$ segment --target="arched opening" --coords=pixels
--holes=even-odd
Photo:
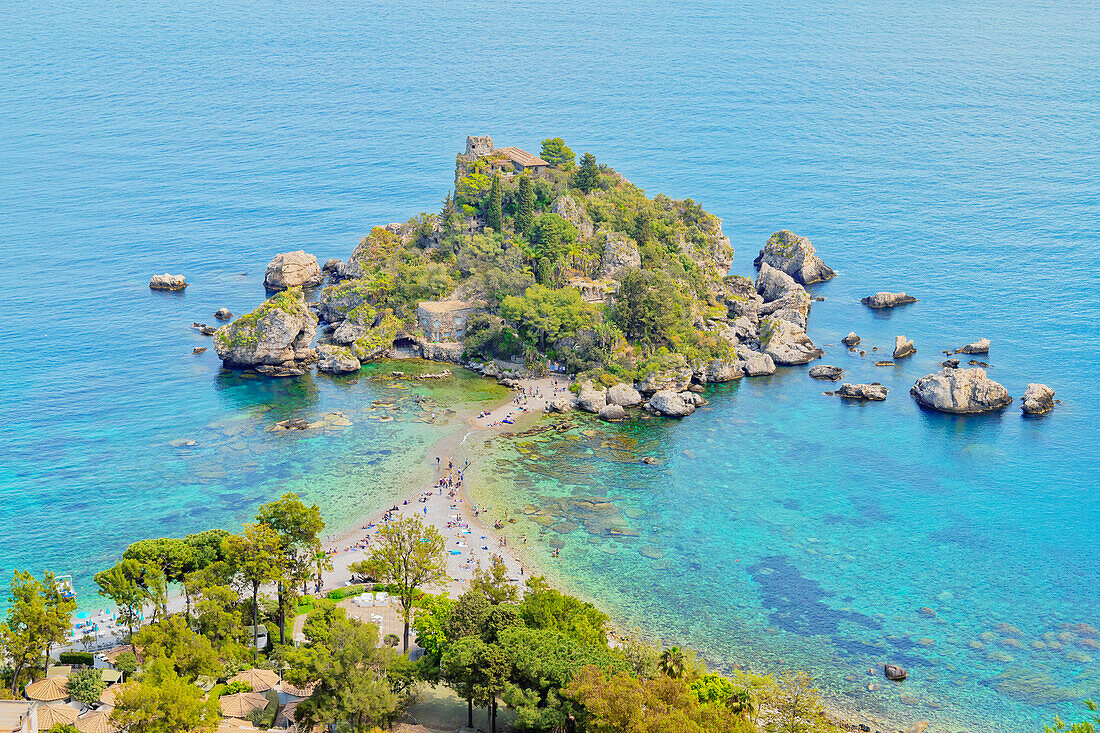
[[[399,336],[394,340],[393,347],[394,358],[413,358],[421,356],[419,346],[413,339],[406,336]]]

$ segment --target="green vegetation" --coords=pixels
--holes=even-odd
[[[239,317],[229,324],[219,329],[214,337],[216,344],[223,349],[255,346],[264,332],[266,318],[274,311],[280,311],[291,314],[301,314],[308,311],[301,288],[293,287],[280,292],[272,296],[251,312]]]
[[[1052,724],[1043,728],[1043,733],[1092,733],[1100,728],[1100,714],[1097,714],[1100,708],[1097,703],[1090,699],[1084,701],[1084,706],[1088,711],[1092,713],[1088,718],[1079,722],[1068,724],[1056,716]]]
[[[556,168],[566,171],[571,170],[574,164],[575,158],[574,152],[567,146],[562,138],[551,138],[543,140],[541,146],[540,157]]]
[[[86,669],[76,671],[69,676],[68,691],[73,698],[87,705],[97,703],[103,691],[107,686],[100,671],[95,669]]]

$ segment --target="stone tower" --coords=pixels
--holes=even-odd
[[[492,139],[487,135],[481,136],[467,136],[466,141],[466,149],[463,158],[469,161],[474,160],[480,157],[490,155],[494,152],[494,147]]]

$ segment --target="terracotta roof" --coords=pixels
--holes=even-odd
[[[37,715],[39,730],[47,730],[55,725],[72,725],[77,719],[78,715],[78,711],[74,708],[68,705],[58,704],[52,705],[39,705],[37,708]]]
[[[279,683],[279,675],[275,672],[271,670],[257,668],[253,668],[244,671],[230,678],[228,682],[244,682],[250,685],[253,692],[264,692],[271,689]]]
[[[117,701],[117,696],[121,689],[121,684],[115,682],[104,689],[99,698],[100,702],[106,705],[115,706]]]
[[[74,724],[77,729],[81,733],[110,733],[116,729],[110,724],[107,714],[100,710],[95,710],[77,718]]]
[[[68,684],[68,677],[62,676],[47,677],[27,685],[25,689],[27,697],[32,700],[47,702],[67,699],[69,695],[67,690]]]
[[[268,702],[267,698],[262,694],[254,692],[243,692],[222,696],[219,700],[219,706],[223,715],[229,717],[244,718],[252,712],[267,706]]]
[[[295,701],[286,704],[279,712],[275,719],[274,724],[279,727],[289,727],[295,724],[294,716],[294,712],[299,702]]]
[[[417,307],[431,313],[446,313],[476,307],[476,303],[471,301],[451,300],[445,301],[421,301]]]
[[[311,696],[317,685],[316,681],[311,682],[304,687],[298,687],[284,680],[281,686],[281,691],[285,694],[293,697],[306,698]]]
[[[535,155],[516,147],[507,147],[495,149],[494,153],[502,154],[507,158],[525,167],[536,166],[540,165],[549,167],[549,163]]]

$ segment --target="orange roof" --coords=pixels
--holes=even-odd
[[[507,158],[519,164],[524,167],[537,166],[550,166],[548,162],[530,153],[519,148],[510,146],[502,148],[495,149],[494,153],[502,154]]]

